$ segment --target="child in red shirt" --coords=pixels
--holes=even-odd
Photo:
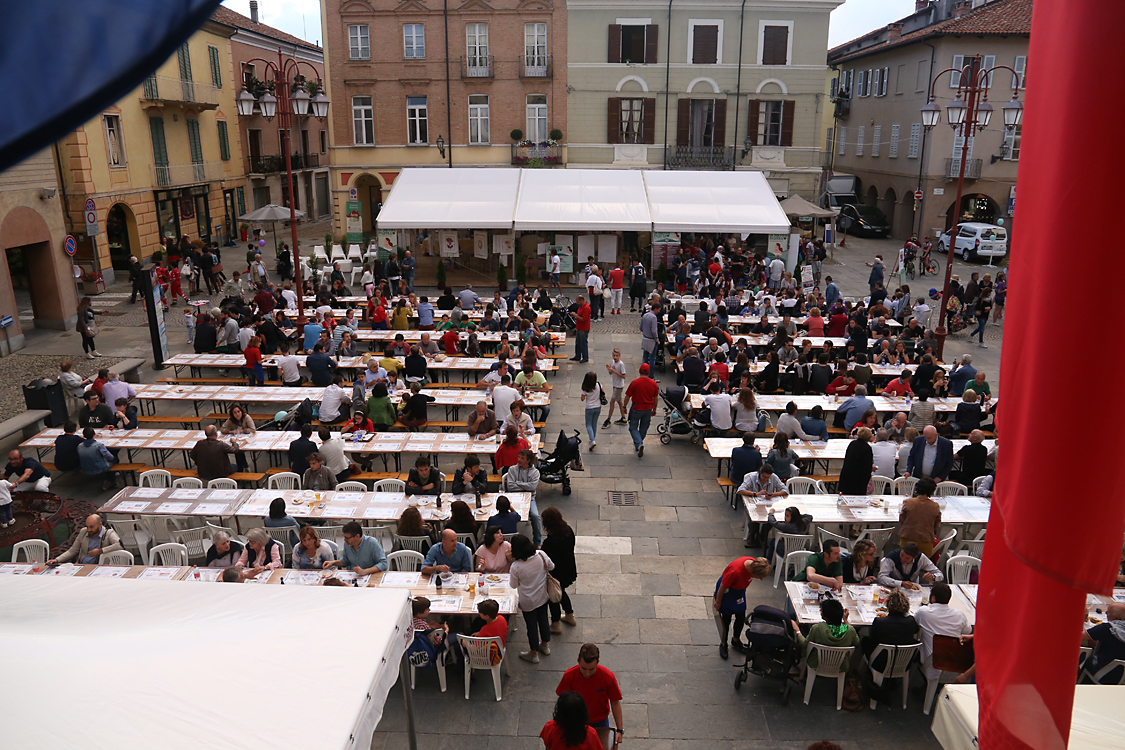
[[[252,336],[244,353],[248,378],[250,386],[264,386],[264,370],[261,363],[262,359],[260,348],[261,338],[258,336]]]
[[[450,329],[445,332],[440,340],[447,356],[456,356],[459,351],[459,335],[457,331]]]
[[[508,632],[508,624],[505,617],[499,614],[499,604],[493,599],[484,599],[478,606],[478,612],[481,618],[485,623],[478,632],[474,633],[473,637],[487,638],[492,637],[499,637],[501,645],[505,645]]]

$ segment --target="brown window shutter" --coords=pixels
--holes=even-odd
[[[698,25],[693,27],[693,64],[717,64],[717,50],[718,26]]]
[[[621,99],[614,97],[608,99],[607,130],[607,144],[615,144],[620,142],[621,112]]]
[[[758,145],[758,137],[760,110],[760,100],[749,100],[748,113],[747,134],[749,141],[752,145]],[[735,137],[737,141],[737,133]]]
[[[677,146],[683,146],[685,147],[690,145],[690,113],[691,99],[679,99],[678,104],[677,133]]]
[[[617,63],[621,62],[621,24],[610,24],[608,27],[608,63]]]
[[[655,144],[655,138],[656,98],[646,98],[643,100],[642,119],[642,142],[646,144]]]
[[[792,100],[784,100],[782,110],[782,122],[780,140],[781,146],[792,146],[793,126],[793,122],[795,107],[795,102]]]
[[[716,99],[714,107],[714,116],[713,145],[716,147],[722,147],[726,146],[725,137],[727,106],[727,99]]]
[[[646,26],[645,40],[646,42],[644,63],[649,64],[656,64],[658,61],[658,40],[659,36],[658,32],[659,28],[658,25],[652,24]]]
[[[787,64],[786,56],[788,44],[788,26],[766,26],[763,35],[763,51],[762,60],[764,65],[783,65]]]

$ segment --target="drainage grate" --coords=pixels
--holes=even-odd
[[[639,493],[630,491],[626,492],[608,491],[607,496],[608,504],[616,506],[635,506],[639,505]]]

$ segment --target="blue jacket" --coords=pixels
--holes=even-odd
[[[310,378],[314,386],[325,387],[331,383],[333,374],[336,368],[336,363],[326,354],[322,352],[313,352],[306,357],[306,367],[310,373]]]
[[[953,445],[949,439],[939,436],[936,439],[937,452],[931,477],[935,482],[946,481],[954,463]],[[918,436],[913,443],[908,458],[907,471],[914,477],[922,478],[921,472],[926,441],[924,436]]]
[[[806,416],[801,421],[801,428],[806,434],[819,436],[821,440],[828,441],[828,432],[826,422],[822,419],[815,419],[810,416]]]
[[[967,384],[974,380],[977,371],[972,365],[964,365],[953,370],[948,377],[948,386],[950,395],[961,396],[966,388]]]
[[[762,457],[760,451],[755,447],[748,447],[744,445],[733,448],[731,457],[729,478],[738,485],[742,484],[746,474],[758,471],[762,464]]]
[[[860,420],[865,412],[869,410],[875,410],[874,404],[870,399],[865,396],[853,396],[839,406],[839,410],[844,413],[844,428],[850,430]]]
[[[105,447],[94,439],[90,438],[85,440],[77,447],[77,451],[81,467],[83,473],[89,476],[98,476],[106,473],[113,464],[112,456]]]

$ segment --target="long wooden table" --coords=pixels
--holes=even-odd
[[[50,568],[40,563],[0,563],[0,574],[23,575],[40,575],[70,577],[107,577],[133,579],[184,580],[193,569],[189,566],[178,566],[164,567],[160,566],[79,564],[66,563]]]
[[[173,366],[178,376],[181,369],[187,367],[192,375],[196,375],[204,368],[215,368],[224,369],[241,368],[245,366],[245,358],[241,355],[207,354],[178,354],[164,361],[164,364]],[[427,358],[427,372],[439,373],[445,376],[447,383],[450,372],[460,372],[464,381],[471,374],[490,371],[498,361],[495,357],[476,357],[446,357],[441,360]],[[373,357],[369,356],[344,357],[336,359],[338,367],[359,371],[365,369]],[[559,369],[551,358],[537,361],[536,370],[544,372],[555,372]],[[265,355],[262,361],[263,367],[276,367],[278,363],[278,355]],[[301,367],[306,367],[306,355],[295,355]],[[395,357],[402,368],[405,364],[405,357]],[[512,365],[520,364],[513,361]]]
[[[846,438],[823,441],[808,441],[792,438],[789,442],[790,449],[801,459],[827,463],[831,461],[841,461],[845,458],[847,447],[854,441]],[[741,438],[708,437],[703,441],[709,456],[718,460],[718,475],[723,476],[723,461],[729,461],[732,455],[733,449],[744,444]],[[764,457],[772,448],[773,442],[772,438],[758,438],[753,442]],[[966,439],[952,439],[954,455],[970,442]],[[981,441],[991,451],[997,441],[993,439]]]
[[[815,406],[820,406],[824,412],[834,412],[849,399],[841,396],[837,399],[830,395],[798,395],[756,394],[757,408],[769,411],[784,412],[789,401],[795,403],[799,411],[809,411]],[[869,395],[867,398],[872,402],[876,411],[880,413],[895,412],[909,413],[911,402],[905,398]],[[960,397],[928,398],[928,403],[932,404],[936,412],[955,412],[958,404],[963,402]],[[690,394],[691,405],[693,409],[703,408],[703,394]]]
[[[429,333],[436,341],[445,332],[435,331],[399,330],[376,330],[362,329],[356,333],[357,340],[390,343],[394,341],[396,336],[402,334],[406,343],[414,343],[420,341],[422,333]],[[498,332],[477,332],[478,341],[482,344],[499,344],[502,333]],[[564,332],[550,331],[552,346],[564,345],[568,335]],[[458,333],[462,341],[468,340],[469,333],[463,330]],[[517,333],[508,333],[509,339],[517,337]]]
[[[886,615],[883,603],[890,590],[878,585],[864,586],[846,584],[841,592],[832,594],[842,604],[848,615],[847,622],[857,628],[871,625],[876,617]],[[818,586],[816,590],[810,589],[810,584],[786,581],[786,592],[793,606],[799,625],[809,625],[823,621],[820,615],[818,597],[826,591],[827,587]],[[970,624],[975,624],[975,606],[958,586],[951,586],[952,594],[949,606],[962,612],[966,615]],[[919,590],[900,589],[910,600],[910,613],[914,614],[929,603],[930,587],[922,586]]]
[[[802,514],[812,515],[812,525],[831,524],[847,524],[887,528],[898,524],[904,496],[888,495],[854,496],[791,494],[785,497],[777,497],[760,502],[755,498],[740,497],[750,522],[763,523],[768,520],[768,513],[772,508],[776,518],[783,519],[785,508],[792,506],[801,510]],[[969,495],[965,496],[948,496],[932,498],[942,506],[942,523],[954,525],[987,524],[991,505],[988,499]]]

